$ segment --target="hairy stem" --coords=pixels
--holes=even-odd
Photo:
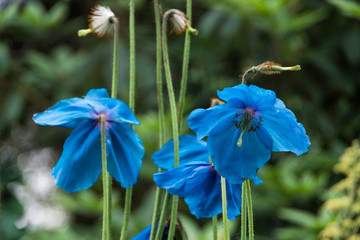
[[[165,141],[165,119],[163,99],[162,82],[162,62],[161,39],[161,5],[160,0],[153,0],[154,10],[155,15],[156,33],[156,78],[158,107],[159,135],[159,148],[161,148]],[[155,238],[157,226],[157,222],[159,217],[161,190],[157,186],[155,197],[154,208],[152,220],[152,226],[150,236],[150,240],[152,240]],[[159,172],[162,169],[158,169]]]
[[[102,169],[103,191],[103,219],[102,236],[102,240],[109,240],[111,235],[110,228],[110,196],[109,187],[110,183],[108,174],[107,169],[106,143],[106,125],[105,127],[106,120],[105,115],[102,114],[98,117],[100,118],[101,126],[101,143],[102,165]]]
[[[248,213],[248,224],[249,236],[249,240],[253,240],[254,238],[253,220],[253,215],[252,202],[251,191],[250,184],[250,180],[245,180],[246,188],[247,207]]]
[[[185,37],[184,50],[183,59],[182,72],[182,76],[180,90],[179,96],[178,111],[178,115],[179,127],[181,131],[182,125],[183,113],[184,109],[186,92],[188,76],[189,61],[190,51],[190,42],[191,38],[190,37],[191,33],[189,29],[187,28]],[[187,0],[187,11],[186,13],[188,18],[189,24],[190,26],[191,24],[192,8],[192,2],[191,0]]]
[[[177,114],[175,97],[170,69],[169,57],[168,53],[167,40],[167,24],[168,18],[172,13],[171,11],[167,11],[163,17],[162,41],[163,57],[165,72],[166,81],[167,85],[169,99],[172,124],[172,128],[174,145],[174,166],[177,167],[179,166],[179,131],[177,118]],[[172,203],[172,207],[170,223],[168,239],[172,240],[174,236],[175,232],[176,220],[177,215],[178,197],[174,195]]]
[[[222,197],[222,201],[223,219],[224,236],[224,240],[230,240],[230,235],[228,227],[227,209],[227,205],[226,190],[226,182],[225,178],[221,177],[221,183]]]

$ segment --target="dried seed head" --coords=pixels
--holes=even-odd
[[[88,18],[89,24],[89,28],[91,29],[92,33],[96,35],[97,37],[101,38],[107,35],[112,35],[113,31],[114,23],[117,19],[115,15],[111,10],[109,7],[102,6],[100,5],[96,5],[91,11],[91,13]]]
[[[197,34],[197,30],[191,27],[187,15],[183,12],[179,10],[175,9],[169,9],[171,10],[167,10],[164,14],[164,17],[167,16],[169,21],[170,21],[171,26],[171,30],[170,33],[174,33],[178,35],[179,35],[185,32],[188,28],[190,32],[196,35]]]
[[[188,18],[186,15],[186,14],[179,10],[175,9],[171,9],[172,13],[169,18],[170,22],[171,22],[172,30],[171,32],[173,32],[178,35],[179,35],[185,32],[188,22]]]

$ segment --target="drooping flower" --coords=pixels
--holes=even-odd
[[[164,169],[169,171],[163,172],[155,173],[153,177],[158,187],[166,189],[170,194],[179,196],[184,198],[190,210],[197,218],[212,217],[222,213],[221,184],[221,176],[215,171],[214,167],[209,161],[209,156],[206,142],[202,140],[198,140],[194,135],[182,135],[180,138],[179,154],[180,158],[180,166],[174,169],[174,144],[172,139],[168,142],[157,152],[152,157],[157,167]],[[240,214],[241,204],[241,184],[231,184],[226,182],[228,219],[234,219]],[[256,185],[262,181],[255,177]]]
[[[101,38],[108,35],[108,36],[113,34],[114,29],[114,25],[115,21],[117,22],[118,20],[114,13],[113,13],[109,7],[102,6],[100,5],[96,5],[91,11],[90,15],[88,17],[89,25],[89,29],[85,29],[79,30],[78,35],[81,36],[85,36],[90,33],[92,33],[98,37],[99,38]]]
[[[296,117],[291,111],[287,109],[282,101],[278,99],[273,91],[263,89],[253,85],[249,86],[241,84],[234,87],[226,88],[222,91],[218,91],[218,97],[228,103],[204,109],[198,109],[193,111],[188,118],[189,127],[197,134],[198,139],[203,139],[206,135],[209,148],[209,152],[216,170],[231,183],[240,183],[246,179],[251,179],[255,177],[257,172],[269,159],[272,151],[279,152],[286,151],[290,151],[298,155],[307,152],[311,143],[302,124],[298,123]]]
[[[89,91],[84,98],[72,98],[60,101],[53,106],[42,113],[35,114],[33,119],[38,125],[53,126],[57,126],[67,128],[75,128],[65,142],[62,154],[58,162],[52,171],[57,186],[70,193],[89,188],[95,183],[99,176],[102,168],[101,157],[101,125],[99,120],[101,115],[105,116],[106,120],[106,138],[107,170],[112,177],[121,184],[122,187],[127,188],[135,184],[141,167],[144,150],[142,142],[140,138],[128,124],[135,125],[139,125],[140,123],[127,105],[118,99],[110,98],[106,89],[94,89]]]

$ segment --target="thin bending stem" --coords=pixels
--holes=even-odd
[[[111,235],[110,228],[110,196],[109,187],[110,183],[107,170],[107,166],[106,145],[106,128],[105,124],[106,122],[105,115],[102,114],[98,117],[100,118],[101,126],[101,142],[102,164],[102,169],[103,191],[103,223],[102,236],[102,240],[109,240]]]
[[[120,238],[121,240],[125,240],[126,239],[128,223],[129,222],[131,207],[131,201],[132,191],[132,187],[126,189],[125,202],[124,213],[124,217],[122,229]]]
[[[178,115],[179,127],[181,131],[182,125],[183,113],[184,109],[186,92],[188,77],[189,60],[190,52],[190,42],[191,38],[190,37],[191,33],[189,29],[187,28],[185,37],[184,50],[183,59],[182,72],[182,76],[180,90],[178,108]],[[192,6],[192,0],[187,0],[187,11],[186,13],[188,18],[189,24],[191,27]]]
[[[212,217],[213,235],[213,240],[217,240],[218,233],[217,232],[217,216],[216,216]]]
[[[254,238],[253,221],[253,217],[252,200],[251,193],[250,180],[245,180],[246,188],[247,206],[248,214],[248,218],[249,236],[249,240],[253,240]]]
[[[153,0],[156,28],[156,76],[157,90],[158,108],[159,130],[159,148],[161,148],[165,141],[165,123],[163,98],[162,81],[162,67],[161,34],[161,7],[160,0]],[[155,197],[154,208],[152,220],[152,226],[150,236],[150,240],[154,239],[156,234],[157,224],[159,216],[160,205],[161,191],[159,187],[157,187]],[[158,169],[159,172],[162,169]]]
[[[241,216],[241,240],[246,240],[247,232],[247,217],[246,219],[247,214],[246,209],[247,211],[246,204],[246,181],[244,181],[242,185],[242,199]]]
[[[165,75],[167,84],[171,115],[174,146],[174,166],[177,167],[179,166],[179,131],[177,118],[177,114],[175,96],[172,82],[168,52],[167,43],[167,23],[168,17],[173,13],[170,11],[168,11],[164,14],[163,19],[162,40],[163,58],[165,71]],[[174,196],[173,198],[170,225],[168,239],[172,240],[174,236],[175,232],[176,221],[178,201],[178,197]]]
[[[119,37],[118,20],[115,16],[111,19],[113,20],[114,28],[114,36],[113,55],[113,64],[112,83],[112,89],[111,96],[112,98],[116,98],[117,96],[117,89],[118,71],[118,55]]]
[[[222,199],[223,220],[224,236],[224,240],[230,240],[230,235],[228,227],[227,210],[226,192],[226,182],[225,178],[221,177],[221,181]]]
[[[129,5],[129,24],[130,46],[130,74],[129,79],[130,77],[129,90],[129,106],[131,110],[135,113],[135,0],[130,0]],[[124,212],[124,219],[121,233],[120,240],[125,240],[127,235],[127,231],[131,208],[132,187],[126,189],[125,201]]]
[[[162,211],[160,217],[158,228],[155,239],[157,240],[161,240],[164,230],[165,223],[167,216],[169,208],[170,198],[170,194],[167,192],[165,192],[165,194],[164,198]]]

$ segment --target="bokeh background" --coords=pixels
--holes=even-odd
[[[303,69],[299,72],[287,72],[280,75],[256,76],[248,82],[274,91],[296,115],[298,119],[305,127],[312,142],[309,152],[299,157],[289,153],[274,153],[268,164],[259,171],[259,176],[265,183],[253,188],[256,240],[281,239],[317,239],[319,232],[337,216],[322,209],[323,204],[329,197],[329,188],[345,176],[332,171],[344,149],[360,134],[360,2],[342,0],[193,0],[193,26],[199,30],[199,35],[192,38],[188,89],[185,117],[195,108],[207,108],[211,97],[216,97],[216,90],[239,84],[239,75],[248,67],[270,60],[286,66],[300,64]],[[60,156],[63,143],[72,130],[53,127],[36,126],[32,120],[32,114],[43,111],[61,99],[85,95],[91,88],[111,87],[112,42],[106,39],[100,40],[93,36],[77,38],[77,29],[87,28],[87,15],[94,4],[103,4],[111,7],[120,20],[119,81],[119,98],[126,102],[128,98],[129,53],[128,38],[128,1],[62,0],[0,0],[0,131],[1,207],[0,238],[6,240],[22,239],[27,240],[99,239],[101,232],[101,180],[88,190],[70,194],[56,187],[50,173]],[[155,27],[152,0],[137,0],[136,8],[136,114],[142,125],[135,129],[144,141],[146,152],[138,182],[134,187],[132,214],[128,234],[129,239],[151,223],[155,187],[151,175],[157,171],[151,159],[152,153],[159,149],[155,76]],[[190,240],[211,239],[211,219],[196,220],[181,199],[180,204],[180,218]],[[172,73],[177,92],[180,81],[184,36],[169,36]],[[113,239],[118,238],[122,223],[122,211],[124,192],[117,182],[113,182],[113,206],[112,219]],[[163,9],[176,8],[185,11],[185,0],[163,0]],[[238,236],[239,221],[233,221],[232,226],[234,236]],[[168,139],[170,136],[170,118],[167,112]],[[184,124],[181,133],[191,133]]]

